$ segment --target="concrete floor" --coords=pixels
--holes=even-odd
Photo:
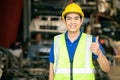
[[[108,74],[110,78],[110,80],[120,80],[120,61],[119,61],[115,63],[117,64],[113,66],[112,65],[109,73],[110,74]]]

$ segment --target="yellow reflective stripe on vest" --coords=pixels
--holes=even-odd
[[[94,73],[94,69],[88,68],[73,68],[73,74],[76,73],[82,73],[85,74],[83,73],[89,74],[90,73]],[[59,74],[66,74],[70,73],[70,69],[66,68],[59,68],[61,69],[57,69],[56,73]]]

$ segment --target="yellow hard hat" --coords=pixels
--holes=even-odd
[[[62,17],[64,20],[64,16],[68,13],[74,12],[79,14],[83,17],[81,18],[84,18],[84,14],[81,8],[78,4],[74,3],[70,3],[72,4],[67,5],[65,9],[62,13]]]

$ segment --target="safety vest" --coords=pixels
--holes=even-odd
[[[71,66],[69,56],[66,44],[65,38],[65,34],[61,34],[54,37],[54,80],[71,80],[70,78],[71,71],[72,70],[72,75],[73,79],[72,80],[95,80],[94,71],[94,66],[92,60],[92,52],[90,51],[90,47],[92,40],[92,36],[90,35],[88,35],[84,33],[82,33],[81,37],[78,43],[78,45],[75,52],[72,65],[72,69],[71,69],[70,64]]]

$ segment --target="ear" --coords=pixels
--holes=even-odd
[[[81,19],[81,25],[84,21],[84,18]]]

